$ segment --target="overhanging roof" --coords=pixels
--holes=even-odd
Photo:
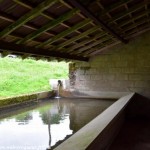
[[[121,42],[126,43],[132,38],[150,29],[150,0],[0,0],[0,52],[7,54],[19,54],[24,58],[30,56],[38,58],[39,57],[43,57],[49,59],[52,57],[58,58],[88,61],[90,57],[98,54],[103,51],[107,48],[117,44]]]

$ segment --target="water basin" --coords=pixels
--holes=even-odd
[[[13,116],[11,115],[5,118],[0,119],[0,150],[15,149],[22,150],[26,149],[31,150],[40,150],[53,149],[84,126],[102,112],[114,102],[111,100],[84,99],[55,99],[44,102],[39,103],[38,106],[31,107],[29,111],[29,108],[28,108],[19,113],[14,115],[14,112],[12,112]]]

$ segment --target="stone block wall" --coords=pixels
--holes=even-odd
[[[76,77],[75,84],[74,86],[75,90],[82,92],[88,95],[107,97],[119,97],[127,93],[134,92],[136,92],[142,94],[142,95],[150,97],[150,32],[146,33],[145,33],[129,42],[128,44],[120,44],[112,48],[106,52],[100,55],[98,55],[90,59],[89,63],[83,62],[76,62],[75,65],[76,71],[75,69]]]

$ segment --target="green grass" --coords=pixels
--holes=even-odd
[[[44,91],[50,90],[49,79],[68,78],[68,64],[64,62],[54,62],[40,61],[42,60],[36,61],[32,59],[27,59],[23,60],[18,58],[0,58],[0,98],[15,96],[23,94],[27,94],[35,92]]]

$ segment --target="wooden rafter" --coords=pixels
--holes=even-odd
[[[19,0],[12,0],[15,2],[19,4],[24,7],[28,8],[29,9],[33,9],[33,5],[32,7],[31,4],[24,2],[23,2]],[[41,14],[42,16],[47,18],[48,19],[53,20],[54,18],[45,12],[42,12]],[[72,7],[62,0],[60,0],[60,2],[67,6],[69,9],[74,9]],[[71,27],[67,24],[63,22],[59,24],[61,24],[61,25],[68,28],[69,30],[70,28]],[[84,16],[80,13],[78,13],[79,16],[85,19],[86,19],[85,16]],[[75,30],[76,33],[80,34],[83,33],[78,30]],[[95,24],[91,21],[90,23],[93,25]],[[51,34],[49,32],[45,32],[47,34]],[[69,40],[67,39],[63,37],[64,40]],[[56,36],[54,35],[53,35],[54,37]],[[39,46],[40,48],[40,45]]]
[[[16,22],[13,23],[7,27],[2,31],[0,33],[0,37],[4,37],[12,32],[19,27],[23,25],[27,22],[36,17],[43,11],[50,7],[51,6],[55,3],[59,1],[57,0],[47,0],[41,3],[35,8],[31,10],[31,11],[27,13],[16,21]]]
[[[110,19],[112,19],[112,16],[110,12],[117,7],[118,7],[124,4],[125,3],[121,1],[120,3],[120,1],[116,3],[116,5],[113,4],[111,8],[112,9],[108,9],[107,7],[107,12],[105,9],[105,8],[100,1],[97,1],[97,4],[100,8],[101,10],[102,8],[102,12],[105,12],[105,13],[104,17],[103,14],[104,13],[100,13],[100,18],[103,17],[104,18],[105,15]],[[117,29],[117,33],[121,35],[123,38],[123,33],[124,33],[122,29],[118,26],[117,22],[112,22],[114,23],[113,26],[114,24]]]
[[[126,28],[124,31],[127,32],[127,31],[137,27],[137,26],[145,23],[149,21],[150,21],[150,18],[146,18],[148,19],[142,20],[140,21],[135,24],[132,25]],[[136,32],[138,32],[137,30]]]
[[[24,7],[28,8],[28,9],[32,10],[34,8],[32,6],[26,3],[19,0],[12,0],[19,4],[23,6]],[[50,14],[45,12],[41,12],[41,15],[46,18],[50,20],[56,19],[54,17],[50,16]],[[71,27],[67,24],[63,22],[59,24],[61,24],[61,25],[67,28],[69,28]],[[60,2],[66,5],[66,4],[63,0],[59,0]],[[78,14],[78,15],[85,19],[85,17],[79,13]],[[71,6],[67,5],[68,8],[73,9],[75,8],[69,7]],[[80,34],[80,31],[76,30],[76,32]],[[92,25],[92,22],[91,23]]]
[[[97,24],[101,26],[108,32],[118,39],[119,40],[123,42],[123,43],[127,43],[128,41],[123,38],[113,30],[106,24],[101,20],[99,19],[95,16],[86,8],[80,3],[75,0],[70,0],[72,1],[69,1],[73,6],[81,10],[82,13],[85,13],[83,14],[90,18]]]
[[[111,44],[106,47],[100,48],[93,50],[93,52],[88,53],[90,54],[84,55],[87,56],[93,56],[99,54],[101,52],[105,51],[105,50],[110,48],[116,45],[122,43],[119,41],[117,41]]]
[[[68,29],[60,33],[46,41],[40,44],[38,47],[42,47],[46,45],[49,45],[58,40],[61,38],[62,38],[75,31],[85,26],[91,22],[91,20],[89,19],[85,19],[85,20],[77,24],[72,27],[71,27]]]
[[[105,43],[102,43],[85,52],[82,53],[82,55],[86,56],[86,57],[90,55],[94,52],[100,50],[105,47],[106,47],[106,44],[108,46],[116,42],[112,41],[114,40],[109,39],[109,40],[103,42]]]
[[[8,42],[0,41],[0,49],[9,50],[16,53],[22,53],[20,54],[24,53],[23,54],[35,55],[45,57],[52,57],[63,58],[75,60],[86,61],[88,61],[88,57],[84,57],[73,55],[71,55],[67,53],[62,53],[54,51],[46,51],[45,49],[37,48],[26,46],[20,44],[16,44]]]
[[[3,13],[0,12],[0,18],[2,18],[3,20],[6,20],[10,22],[15,22],[15,19],[13,17],[7,14]],[[31,24],[31,23],[27,23],[23,25],[24,27],[34,30],[34,31],[38,30],[38,28],[34,25]],[[47,31],[47,32],[44,33],[47,34],[48,36],[54,36],[55,37],[55,35]],[[21,37],[20,37],[21,38]],[[23,38],[23,37],[22,38]],[[20,39],[21,40],[21,39]],[[65,40],[66,40],[66,39]]]
[[[77,44],[68,48],[67,52],[72,52],[76,49],[78,49],[83,46],[84,46],[89,43],[96,40],[101,37],[103,38],[104,35],[105,37],[106,33],[102,32],[103,33],[99,33],[94,36],[90,38],[88,38],[86,39],[81,42],[80,42]]]
[[[109,20],[108,24],[112,24],[111,23],[120,19],[130,14],[131,13],[132,13],[141,8],[145,6],[145,3],[140,4],[142,3],[140,3],[136,5],[131,8],[130,8],[124,12],[121,13],[117,15],[110,20]]]
[[[30,56],[48,59],[51,57],[56,58],[67,59],[71,59],[86,60],[90,57],[99,53],[117,43],[126,42],[126,39],[130,40],[132,37],[149,30],[150,20],[150,8],[149,10],[150,0],[138,0],[138,2],[135,0],[120,0],[113,3],[108,0],[104,1],[98,0],[90,1],[82,0],[78,1],[74,0],[47,0],[41,1],[34,5],[34,2],[30,1],[20,0],[14,0],[8,6],[9,0],[0,0],[1,9],[0,12],[0,48],[3,48],[9,51],[13,54],[18,54],[25,58]],[[66,12],[70,12],[74,10],[74,9],[78,9],[80,12],[75,15],[69,17]],[[46,2],[50,4],[46,8],[42,8]],[[36,9],[41,5],[40,9]],[[1,53],[4,49],[0,49]],[[57,3],[54,5],[54,1]],[[42,21],[45,21],[44,25]],[[21,12],[22,16],[19,15]],[[14,47],[17,49],[15,51]]]
[[[9,22],[13,23],[17,20],[15,18],[5,13],[0,11],[0,18]],[[23,25],[25,27],[29,29],[36,30],[38,29],[36,26],[30,23],[27,23]],[[53,34],[46,32],[46,34],[50,35],[54,35]]]
[[[82,49],[79,49],[71,54],[77,54],[87,51],[93,47],[97,46],[95,45],[100,45],[101,44],[105,41],[109,40],[110,38],[108,40],[108,37],[104,37],[97,40],[98,41],[93,42],[90,44],[81,48]]]
[[[33,39],[37,37],[44,32],[48,31],[49,30],[63,22],[68,19],[80,11],[78,9],[74,9],[68,12],[56,19],[52,21],[51,21],[44,26],[41,27],[41,28],[34,32],[28,35],[23,39],[17,42],[17,44],[21,44],[25,42]]]
[[[115,9],[119,7],[132,1],[134,0],[121,0],[119,1],[118,1],[115,3],[109,6],[108,4],[108,7],[103,9],[101,13],[98,15],[101,17],[107,14],[108,13],[109,13]],[[98,3],[102,1],[100,0],[98,0]]]
[[[94,27],[90,29],[77,36],[74,37],[62,43],[57,46],[52,46],[51,50],[56,50],[54,51],[63,50],[64,51],[65,50],[66,52],[66,49],[62,48],[72,43],[73,42],[74,42],[84,37],[85,37],[90,34],[94,32],[100,28],[98,27]],[[39,48],[39,45],[36,47]]]
[[[62,44],[58,45],[56,49],[60,49],[72,43],[73,42],[74,42],[92,33],[99,29],[99,27],[97,26],[94,27],[86,31],[79,35],[72,38],[71,39],[64,42]]]
[[[138,19],[148,14],[149,12],[150,14],[150,10],[147,10],[143,12],[139,15],[132,17],[134,20]],[[120,28],[121,27],[122,27],[126,25],[131,22],[133,21],[129,19],[130,20],[126,20],[118,24]]]

